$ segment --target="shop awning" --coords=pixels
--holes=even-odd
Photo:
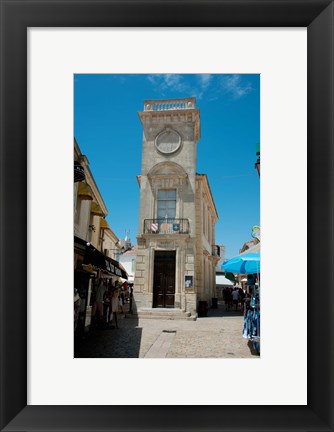
[[[225,272],[225,277],[229,280],[233,282],[235,282],[236,279],[235,278],[234,274],[229,272]]]
[[[108,223],[105,219],[101,219],[100,222],[100,228],[106,230],[111,230],[111,229]]]
[[[216,285],[231,286],[235,285],[234,284],[231,280],[227,279],[224,275],[216,275]]]
[[[88,184],[83,182],[80,182],[78,185],[78,196],[83,200],[93,200],[93,194],[92,190]]]
[[[87,246],[87,240],[82,239],[76,236],[74,236],[74,249],[78,251],[82,251],[81,252],[82,255],[85,251]]]
[[[104,215],[104,214],[101,208],[97,203],[93,201],[91,204],[91,208],[90,213],[94,215],[103,217]]]
[[[97,269],[101,270],[112,275],[120,277],[125,279],[129,279],[127,273],[122,265],[118,262],[109,257],[106,256],[101,252],[91,245],[87,246],[83,264],[87,265],[91,265]]]

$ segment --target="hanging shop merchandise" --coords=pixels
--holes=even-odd
[[[260,354],[260,295],[258,286],[256,286],[254,281],[254,285],[251,287],[252,293],[250,301],[245,300],[244,319],[244,326],[242,336],[246,339],[250,340],[256,353]]]
[[[120,263],[106,256],[91,245],[87,241],[74,235],[74,256],[75,260],[74,279],[74,303],[76,303],[76,294],[79,294],[80,300],[80,304],[78,313],[75,317],[74,327],[76,335],[81,335],[89,330],[91,322],[91,313],[92,309],[91,302],[91,295],[94,287],[99,277],[103,276],[109,278],[120,278],[127,279],[128,275]]]
[[[245,252],[229,260],[222,264],[222,269],[226,272],[236,273],[243,275],[247,275],[247,284],[252,297],[246,297],[244,315],[244,326],[242,334],[243,337],[250,340],[255,351],[259,354],[260,352],[260,252]]]

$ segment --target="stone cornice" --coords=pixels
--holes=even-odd
[[[138,112],[139,117],[141,122],[143,126],[154,123],[163,125],[167,123],[172,124],[178,122],[184,122],[185,120],[194,123],[194,140],[196,144],[200,137],[200,110],[196,108],[192,109],[173,110],[167,111],[150,111]]]

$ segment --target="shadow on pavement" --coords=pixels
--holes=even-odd
[[[118,328],[108,327],[107,324],[103,327],[95,328],[90,329],[85,336],[76,337],[74,341],[74,358],[138,358],[140,349],[142,334],[142,328],[137,328],[138,324],[138,318],[127,314],[125,318],[122,314],[118,314]]]
[[[218,303],[218,307],[216,308],[209,308],[207,312],[207,317],[215,317],[220,318],[225,317],[223,318],[234,317],[243,317],[243,309],[240,305],[236,311],[235,307],[228,309],[226,309],[225,305]]]
[[[224,304],[218,303],[218,307],[216,308],[209,308],[207,312],[207,318],[226,318],[239,317],[243,319],[244,314],[243,310],[244,309],[239,306],[238,310],[235,310],[235,307],[227,309]],[[252,356],[260,357],[259,356],[259,352],[254,346],[253,341],[249,340],[247,344]],[[240,338],[242,338],[243,322],[242,320],[242,325],[240,328]],[[205,316],[204,318],[200,318],[202,319],[206,319]]]

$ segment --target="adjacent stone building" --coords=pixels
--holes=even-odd
[[[75,297],[78,293],[80,300],[80,312],[78,316],[75,314],[74,328],[78,334],[88,330],[91,323],[91,316],[92,308],[91,295],[100,278],[116,280],[120,277],[126,278],[127,274],[123,267],[113,258],[118,256],[117,251],[121,252],[119,245],[119,239],[111,229],[106,219],[108,212],[107,208],[89,166],[89,162],[86,156],[82,154],[77,142],[74,138],[74,185],[73,190],[74,198],[73,202],[74,206],[74,279]]]
[[[196,149],[200,134],[200,112],[196,105],[196,98],[188,98],[173,100],[144,100],[144,110],[138,114],[143,127],[142,160],[141,174],[138,178],[140,189],[140,208],[134,293],[135,302],[138,311],[164,308],[173,309],[188,316],[195,316],[199,301],[207,301],[210,306],[212,297],[216,297],[215,268],[219,258],[218,249],[215,245],[215,226],[218,216],[210,188],[207,175],[196,173]]]

